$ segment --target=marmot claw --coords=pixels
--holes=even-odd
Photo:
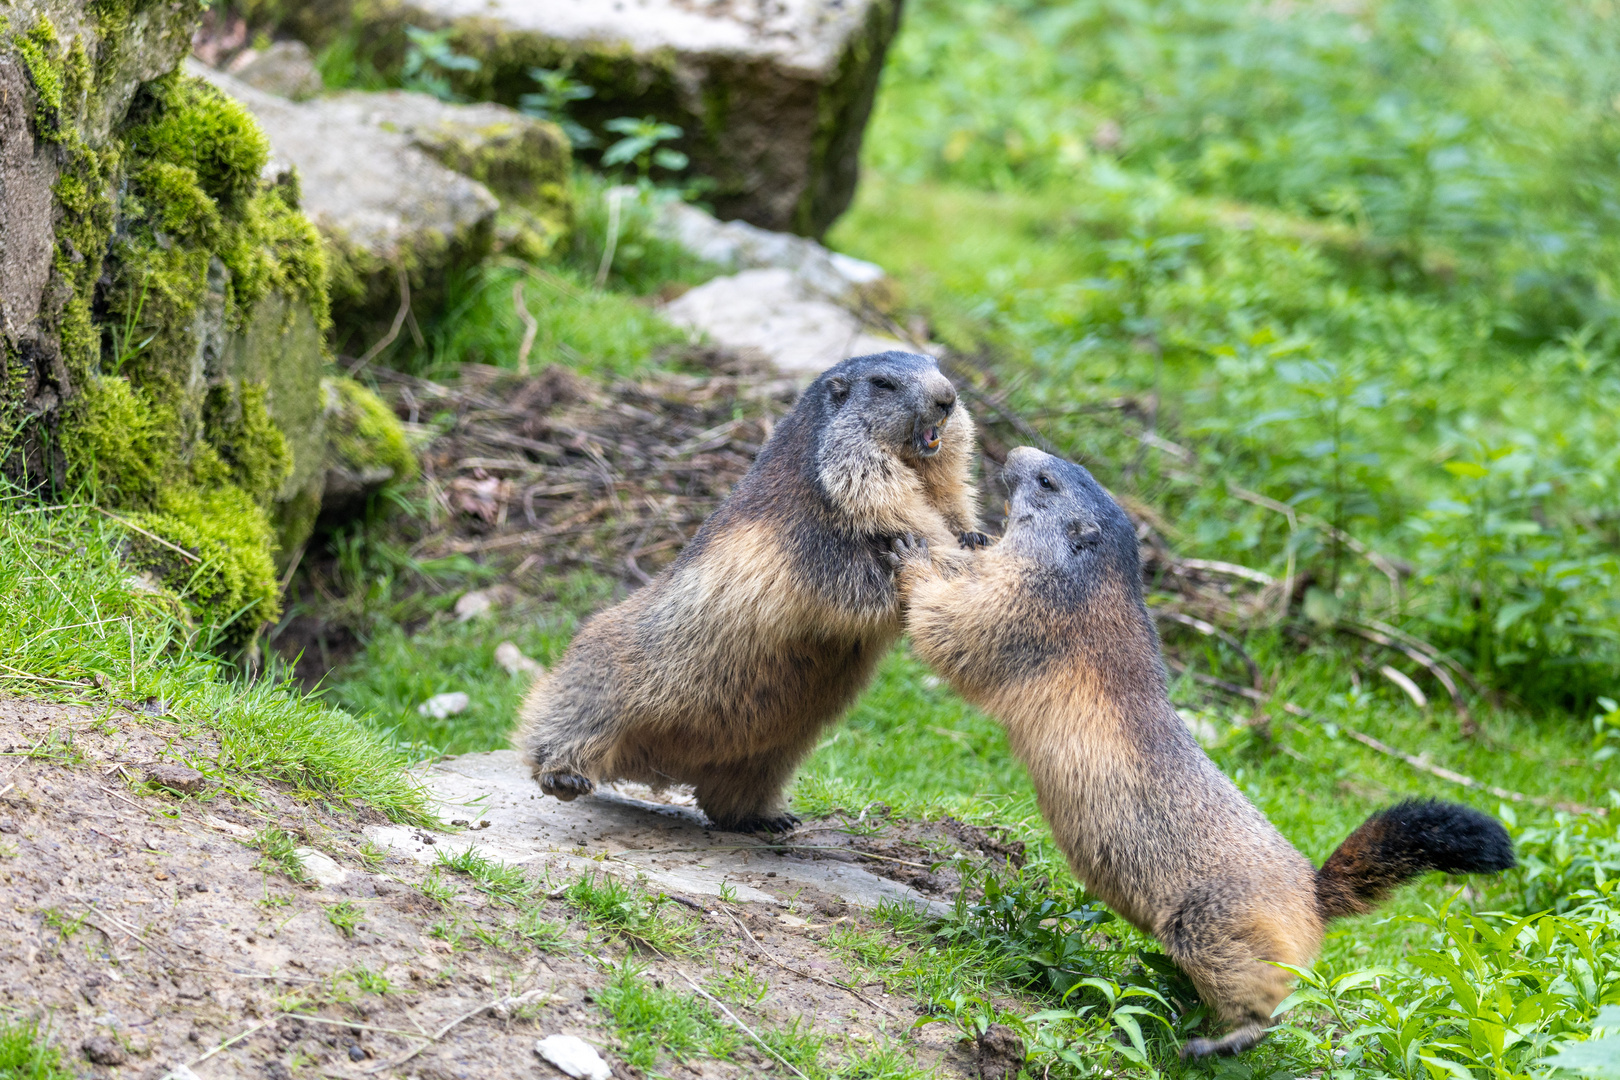
[[[572,772],[558,772],[544,775],[538,779],[543,792],[564,801],[571,801],[578,796],[589,794],[594,790],[594,782],[582,775]]]
[[[747,833],[781,833],[789,831],[801,824],[801,819],[789,811],[782,811],[774,814],[756,814],[732,822],[717,825],[724,831]]]
[[[991,538],[983,532],[969,530],[958,535],[961,547],[971,550],[984,548],[990,546]]]
[[[928,557],[928,542],[923,538],[909,533],[890,539],[890,551],[884,553],[884,559],[893,568],[898,570],[908,561],[925,561]]]

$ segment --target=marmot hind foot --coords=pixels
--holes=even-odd
[[[958,538],[961,547],[968,550],[982,549],[991,545],[991,538],[985,533],[977,531],[967,531],[959,534]]]
[[[721,831],[744,833],[764,833],[778,834],[790,831],[801,823],[801,819],[796,815],[786,810],[773,813],[755,814],[736,819],[714,822],[714,827]]]
[[[594,790],[594,781],[580,774],[568,770],[543,774],[537,778],[543,792],[565,802],[571,801],[581,795],[591,794]]]
[[[1212,1039],[1200,1037],[1189,1040],[1182,1046],[1180,1053],[1182,1061],[1210,1056],[1232,1056],[1243,1052],[1256,1045],[1266,1037],[1267,1029],[1260,1023],[1251,1021],[1234,1029],[1218,1039]]]

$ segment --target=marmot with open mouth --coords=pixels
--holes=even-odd
[[[1510,839],[1499,822],[1469,807],[1430,801],[1407,801],[1371,816],[1316,870],[1214,764],[1191,736],[1169,699],[1155,626],[1145,605],[1136,536],[1128,516],[1084,468],[1028,447],[1010,453],[1002,476],[1011,488],[1008,525],[997,546],[963,564],[937,565],[927,557],[925,541],[899,539],[894,554],[913,649],[963,696],[986,710],[1006,728],[1012,749],[1029,771],[1043,814],[1077,878],[1114,911],[1159,941],[1230,1030],[1219,1039],[1197,1038],[1185,1043],[1183,1056],[1238,1053],[1261,1041],[1274,1008],[1288,993],[1293,976],[1276,963],[1302,967],[1315,959],[1328,920],[1369,911],[1395,887],[1427,871],[1497,872],[1515,865]]]
[[[752,467],[672,564],[626,601],[586,621],[562,659],[536,682],[523,706],[516,742],[543,790],[566,801],[612,779],[695,785],[698,804],[717,826],[734,831],[782,830],[798,823],[783,804],[783,789],[824,728],[844,713],[900,632],[899,606],[888,556],[890,539],[906,532],[928,537],[942,559],[968,557],[957,549],[987,542],[976,530],[976,491],[971,476],[975,429],[950,382],[927,356],[890,352],[844,360],[818,377],[771,435]]]

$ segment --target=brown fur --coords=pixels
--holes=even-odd
[[[610,779],[694,784],[699,805],[718,826],[737,829],[781,828],[793,822],[782,803],[782,790],[823,729],[844,712],[900,632],[898,601],[886,555],[888,539],[905,531],[927,534],[941,552],[953,549],[976,520],[976,492],[970,474],[974,425],[931,359],[894,353],[847,360],[819,378],[776,429],[750,471],[673,564],[643,589],[585,624],[560,662],[529,692],[517,741],[542,789],[566,800]],[[942,424],[936,453],[924,447],[929,425]]]
[[[1367,821],[1318,873],[1216,767],[1191,737],[1168,698],[1156,632],[1142,599],[1135,533],[1125,515],[1083,468],[1022,448],[1008,457],[1006,477],[1013,486],[1008,532],[999,544],[964,566],[935,566],[904,540],[895,545],[907,622],[915,650],[962,694],[1004,724],[1014,751],[1029,770],[1042,811],[1077,877],[1116,912],[1159,941],[1231,1031],[1222,1039],[1189,1041],[1186,1054],[1236,1053],[1260,1040],[1274,1008],[1288,994],[1292,975],[1278,965],[1305,966],[1317,955],[1327,918],[1366,910],[1390,888],[1426,869],[1498,869],[1513,864],[1501,826],[1466,808],[1404,803]]]

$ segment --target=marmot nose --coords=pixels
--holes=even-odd
[[[957,400],[957,395],[953,389],[936,395],[936,404],[940,409],[943,416],[948,416],[952,411]]]

